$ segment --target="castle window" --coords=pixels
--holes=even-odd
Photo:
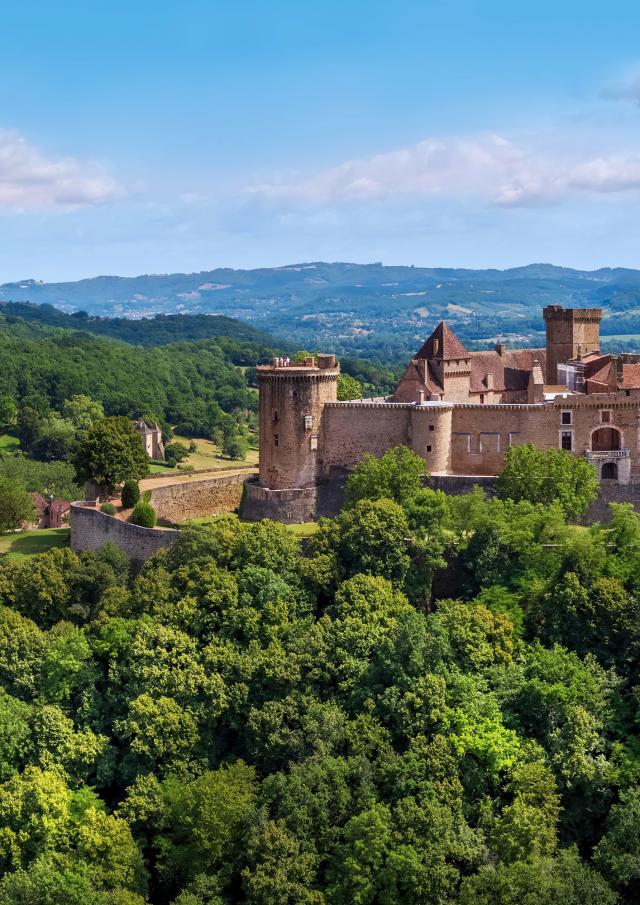
[[[429,431],[434,431],[434,425],[430,424],[429,427]]]
[[[273,422],[276,423],[278,422],[278,414],[276,410],[273,414]]]
[[[561,416],[561,425],[572,425],[572,411],[562,411]]]
[[[426,448],[427,452],[431,452],[432,450],[432,446],[428,444]]]
[[[572,443],[573,435],[571,431],[561,431],[561,441],[560,445],[563,450],[571,451],[573,445]]]
[[[313,419],[311,415],[307,415],[305,416],[304,417],[304,424],[305,430],[311,430],[312,428],[313,423]]]
[[[274,446],[279,446],[279,436],[278,434],[274,434],[273,441],[274,439]]]
[[[484,394],[480,394],[480,404],[484,404],[485,400]]]
[[[611,411],[607,410],[604,410],[600,412],[601,418],[601,422],[604,423],[611,423]]]
[[[313,450],[317,450],[318,446],[318,437],[313,435],[310,439],[310,449]]]

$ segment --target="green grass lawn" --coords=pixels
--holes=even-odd
[[[40,529],[0,535],[0,558],[20,558],[46,552],[55,547],[63,547],[68,546],[70,532],[68,528],[61,528],[57,529]]]
[[[211,468],[232,467],[242,464],[256,465],[258,461],[258,449],[249,449],[245,460],[231,460],[222,456],[219,448],[210,440],[198,438],[194,440],[197,448],[195,452],[190,454],[185,463],[191,465],[196,470]],[[188,447],[191,442],[190,438],[175,435],[174,439]]]
[[[177,469],[169,466],[165,466],[153,463],[149,465],[150,474],[174,474],[178,473]]]
[[[301,538],[310,536],[316,533],[319,527],[318,522],[308,522],[306,523],[294,524],[286,526],[297,536]]]
[[[18,439],[14,437],[7,434],[2,434],[4,435],[0,435],[0,452],[16,452],[19,450],[20,444]]]

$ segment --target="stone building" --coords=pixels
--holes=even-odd
[[[60,498],[46,497],[36,491],[31,494],[33,500],[37,518],[35,527],[42,529],[51,528],[60,528],[68,520],[70,505],[66,500]]]
[[[444,322],[439,324],[408,365],[392,396],[382,400],[337,401],[338,363],[333,355],[325,355],[285,368],[280,359],[257,369],[260,395],[260,462],[258,482],[247,485],[244,512],[248,518],[270,517],[284,521],[305,521],[314,517],[318,495],[339,474],[356,466],[365,453],[380,455],[393,446],[406,445],[423,457],[431,474],[443,476],[496,476],[502,469],[506,450],[512,445],[531,442],[543,449],[561,448],[592,461],[602,482],[624,484],[640,479],[640,355],[601,355],[599,348],[600,309],[564,309],[558,305],[545,308],[546,348],[508,350],[500,343],[491,351],[469,352]]]
[[[162,439],[162,432],[160,426],[156,423],[150,426],[143,420],[138,420],[133,423],[134,429],[141,437],[145,450],[150,458],[155,460],[164,461],[164,447]]]

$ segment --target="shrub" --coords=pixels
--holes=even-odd
[[[132,508],[137,504],[140,499],[140,488],[138,482],[134,480],[126,480],[122,489],[121,498],[122,506],[127,509]]]
[[[100,511],[104,513],[112,516],[116,514],[116,506],[109,502],[105,502],[100,506]]]
[[[35,507],[30,493],[26,491],[22,484],[0,477],[0,533],[17,529],[25,523],[32,522],[36,516]]]
[[[130,520],[133,523],[140,526],[151,528],[155,526],[156,522],[156,511],[148,502],[141,500],[134,507]]]
[[[182,443],[175,441],[165,446],[165,457],[168,459],[173,459],[177,462],[183,461],[185,459],[189,456],[189,449]]]

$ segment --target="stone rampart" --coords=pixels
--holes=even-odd
[[[316,517],[316,507],[317,491],[316,487],[300,488],[294,488],[283,490],[272,490],[253,482],[247,482],[244,486],[244,493],[241,516],[245,521],[259,521],[266,518],[289,524],[295,524],[313,521]]]
[[[75,552],[86,550],[98,550],[110,543],[115,545],[132,560],[144,561],[161,549],[172,546],[177,540],[179,532],[174,529],[146,528],[123,521],[100,511],[92,506],[77,502],[71,504],[70,517],[70,526],[71,530],[70,545]]]
[[[159,519],[174,522],[179,522],[193,518],[211,516],[238,510],[242,496],[244,483],[248,480],[247,472],[243,472],[194,480],[189,478],[166,485],[154,487],[151,492],[151,503],[156,510]]]
[[[584,515],[580,520],[581,524],[588,525],[598,522],[607,522],[612,515],[609,509],[609,503],[631,503],[635,511],[640,513],[640,482],[635,481],[627,484],[619,484],[613,481],[601,483],[598,497],[588,508]]]

